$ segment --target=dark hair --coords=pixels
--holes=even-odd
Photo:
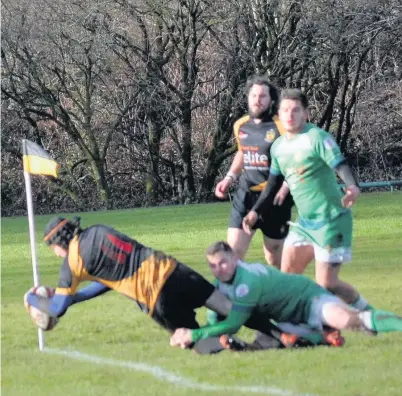
[[[208,256],[213,255],[217,253],[233,253],[233,249],[231,247],[227,242],[223,241],[218,241],[209,246],[206,251],[206,255]]]
[[[278,105],[279,99],[279,91],[274,84],[269,81],[265,76],[261,75],[253,75],[248,78],[246,85],[246,93],[248,94],[253,86],[256,85],[264,85],[268,87],[269,89],[269,93],[271,98],[270,111],[271,114],[276,114],[277,112]]]
[[[62,217],[55,217],[50,220],[45,229],[44,236],[44,241],[49,245],[58,245],[66,249],[67,249],[70,242],[74,237],[82,232],[82,228],[80,226],[80,217],[75,217],[71,220],[66,219]]]
[[[301,105],[302,103],[303,108],[307,109],[308,107],[308,101],[307,97],[301,90],[297,89],[284,89],[281,94],[280,101],[287,99],[300,101]]]

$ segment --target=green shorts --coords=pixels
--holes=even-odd
[[[321,261],[332,263],[346,262],[351,260],[352,228],[352,213],[349,211],[344,213],[335,219],[314,230],[305,228],[299,223],[290,223],[291,227],[291,231],[285,241],[285,245],[293,245],[295,246],[310,245],[314,246],[315,259]]]

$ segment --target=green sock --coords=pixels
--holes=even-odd
[[[373,310],[371,317],[371,324],[374,330],[378,332],[385,332],[398,331],[402,332],[402,317],[398,316],[395,314],[390,312],[379,310]]]

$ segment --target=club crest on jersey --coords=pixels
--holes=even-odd
[[[331,150],[335,148],[336,148],[336,143],[333,138],[326,138],[324,141],[324,147],[329,150]]]
[[[248,137],[248,134],[244,132],[241,130],[240,129],[238,134],[239,138],[240,139],[244,139]]]
[[[241,284],[235,289],[235,293],[236,297],[240,298],[246,296],[248,294],[249,290],[248,286],[245,284]]]
[[[269,143],[273,142],[276,136],[276,134],[274,130],[275,129],[271,129],[266,132],[265,141],[269,142]]]

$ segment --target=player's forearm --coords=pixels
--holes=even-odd
[[[248,312],[237,312],[231,311],[228,317],[224,320],[213,325],[204,327],[197,329],[192,330],[191,333],[192,341],[197,342],[198,340],[205,339],[210,337],[219,336],[223,334],[233,334],[237,332],[240,328],[247,320],[251,314]]]
[[[344,161],[335,167],[335,171],[342,181],[346,186],[347,187],[354,185],[358,187],[358,183],[354,176],[352,171],[350,167],[347,165],[345,161]]]
[[[91,282],[91,284],[84,288],[80,290],[72,296],[72,304],[74,304],[88,300],[94,298],[107,292],[111,290],[111,289],[99,282]]]
[[[30,293],[27,298],[28,304],[33,306],[43,312],[53,317],[61,317],[66,311],[72,302],[72,296],[56,294],[50,299]]]
[[[233,182],[237,181],[240,176],[241,172],[243,168],[243,155],[242,151],[239,150],[235,155],[232,162],[231,166],[228,172],[225,177],[226,178],[230,178]]]
[[[243,163],[244,165],[243,158],[243,152],[239,150],[240,151],[237,151],[234,158],[233,159],[230,169],[230,171],[235,173],[238,175],[240,174],[243,168]]]
[[[283,175],[274,175],[270,173],[267,183],[264,189],[261,193],[257,201],[253,207],[252,210],[259,214],[263,211],[264,207],[269,206],[267,205],[272,205],[276,194],[278,191],[279,186],[281,186],[284,180]]]
[[[203,339],[205,339],[210,337],[219,336],[223,334],[232,334],[237,332],[242,325],[229,324],[225,320],[214,325],[192,330],[191,335],[193,343]]]

